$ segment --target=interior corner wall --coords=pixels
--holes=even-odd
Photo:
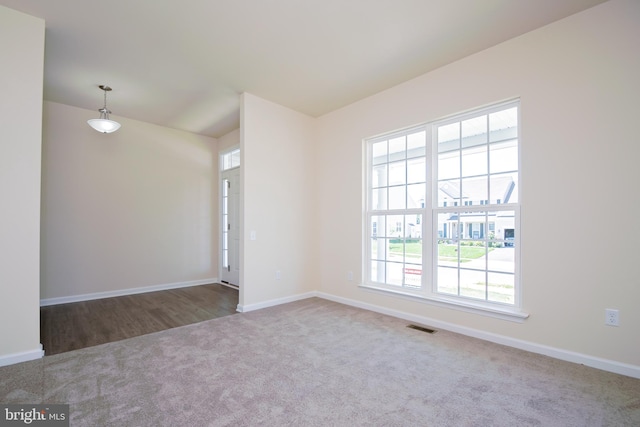
[[[0,257],[0,365],[42,357],[39,332],[40,213],[42,108],[45,21],[0,6],[0,88]]]
[[[217,280],[218,270],[218,190],[217,141],[212,138],[125,118],[112,116],[123,125],[116,133],[102,134],[88,127],[87,120],[96,116],[96,112],[51,102],[45,102],[42,173],[42,299],[83,297],[90,294],[126,293],[131,289],[208,283]]]
[[[223,152],[233,147],[240,145],[240,129],[236,129],[218,138],[218,151]]]
[[[274,300],[290,297],[317,289],[316,256],[316,243],[312,237],[316,235],[315,192],[314,130],[315,119],[246,93],[242,95],[241,118],[241,185],[242,189],[241,208],[241,248],[240,305],[245,307]],[[253,232],[256,240],[251,239]]]
[[[640,94],[640,56],[637,49],[640,36],[640,1],[612,0],[456,62],[319,118],[317,163],[331,167],[318,168],[319,245],[322,268],[320,291],[346,299],[432,319],[456,326],[573,353],[640,367],[639,325],[640,277],[635,261],[640,234],[637,207],[640,203],[638,158],[640,154],[637,119]],[[524,310],[531,315],[524,323],[511,322],[364,290],[356,285],[362,280],[363,204],[363,139],[515,97],[521,98],[521,272]],[[605,326],[605,308],[619,309],[620,327]],[[354,282],[345,280],[348,269],[357,273]]]

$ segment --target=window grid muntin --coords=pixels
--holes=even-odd
[[[516,232],[515,239],[512,243],[514,247],[513,286],[515,290],[513,303],[506,304],[508,308],[521,307],[519,277],[519,255],[520,203],[519,188],[521,183],[520,172],[520,115],[519,100],[494,105],[488,108],[479,109],[466,114],[453,116],[448,119],[449,124],[461,122],[469,118],[486,115],[487,129],[484,143],[487,165],[487,174],[483,175],[486,179],[486,190],[489,198],[492,193],[490,187],[493,176],[513,174],[516,191],[514,203],[505,204],[500,199],[500,205],[489,200],[476,202],[467,207],[461,198],[458,206],[437,207],[438,183],[441,179],[437,166],[439,155],[436,129],[441,129],[447,121],[432,122],[424,126],[427,142],[425,159],[427,163],[425,197],[424,209],[389,210],[388,206],[375,211],[371,210],[370,168],[373,163],[373,159],[368,158],[367,166],[366,219],[367,227],[371,227],[371,215],[405,213],[416,211],[422,211],[422,223],[426,225],[425,233],[422,237],[423,247],[423,272],[422,279],[423,289],[410,293],[445,301],[453,301],[435,291],[438,265],[437,260],[437,233],[437,216],[439,211],[450,210],[488,210],[495,211],[508,210],[514,212],[514,228]],[[502,144],[509,145],[510,140],[515,152],[511,154],[514,168],[504,169],[492,169],[491,162],[494,148]],[[505,128],[509,131],[499,132],[500,128],[493,126],[494,113],[510,110],[515,129]],[[471,303],[475,307],[495,308],[502,303],[487,300],[468,299],[464,297],[454,297]],[[414,129],[367,140],[367,149],[375,142],[389,140],[403,133],[409,134]],[[484,273],[486,277],[503,272],[491,269],[487,258]],[[485,235],[495,231],[495,224],[491,221],[483,227]],[[373,287],[390,289],[377,281]],[[370,281],[370,270],[367,264],[366,278]],[[460,152],[460,146],[449,152]],[[384,162],[388,163],[394,159],[386,158]],[[458,156],[458,166],[463,160]],[[408,154],[404,157],[408,160],[412,155]],[[427,282],[431,282],[429,286],[424,286]],[[461,269],[456,269],[457,276]],[[484,282],[490,284],[490,279]],[[457,179],[462,179],[458,174]],[[485,242],[485,248],[489,244]]]
[[[500,212],[513,213],[513,229],[519,229],[519,210],[517,206],[504,204],[488,209],[486,205],[471,207],[452,207],[440,209],[434,215],[434,226],[433,235],[437,236],[433,259],[434,270],[433,293],[441,294],[476,302],[485,302],[498,305],[513,306],[519,301],[517,285],[518,269],[518,253],[517,249],[518,239],[513,242],[514,257],[513,262],[513,271],[506,271],[490,267],[489,253],[491,245],[505,245],[508,241],[506,236],[491,238],[492,229],[490,219],[492,212],[497,217]],[[491,287],[489,277],[496,274],[512,276],[514,285],[513,303],[508,303],[487,299]],[[485,299],[479,299],[464,295],[460,292],[461,275],[471,272],[482,272],[485,277]],[[483,269],[466,267],[460,260],[462,252],[461,247],[473,242],[483,242],[485,267]],[[477,238],[468,236],[467,229],[459,219],[464,216],[460,214],[472,215],[478,213],[483,213],[484,234]],[[438,243],[444,240],[454,241],[457,248],[458,266],[450,266],[442,264],[440,259]],[[438,273],[441,269],[455,270],[458,286],[455,294],[439,291]],[[455,223],[456,236],[441,236],[439,214],[458,214]]]
[[[241,166],[240,165],[240,148],[235,148],[220,154],[220,170],[221,172]]]
[[[432,156],[434,177],[433,184],[433,197],[431,201],[433,208],[433,246],[432,273],[433,277],[432,290],[435,294],[451,296],[452,295],[438,291],[440,270],[439,257],[438,237],[439,227],[438,220],[439,214],[448,212],[509,211],[514,211],[514,230],[517,230],[513,243],[514,258],[513,263],[513,301],[508,303],[493,301],[488,298],[490,276],[500,272],[489,270],[488,255],[488,243],[506,243],[505,239],[487,241],[488,231],[486,235],[484,244],[486,261],[485,276],[485,299],[476,299],[462,295],[460,290],[461,276],[467,269],[458,265],[457,269],[457,291],[455,297],[470,300],[476,302],[512,306],[520,306],[519,267],[518,253],[519,243],[519,158],[520,116],[519,101],[515,101],[453,117],[447,120],[432,123],[432,140],[430,145],[435,152]],[[473,176],[477,178],[486,177],[486,193],[489,200],[479,201],[479,205],[464,205],[462,196],[465,192],[463,181],[472,177],[464,176],[462,152],[465,148],[463,142],[462,123],[466,120],[486,115],[486,141],[483,143],[486,147],[487,174]],[[517,162],[518,170],[501,171],[492,174],[491,163],[491,146],[513,140],[517,151]],[[516,202],[505,203],[497,198],[492,198],[491,185],[491,177],[509,174],[515,174]],[[505,138],[492,140],[491,136],[494,132],[491,127],[491,120],[492,114],[509,110],[515,110],[515,135],[509,135]],[[457,178],[447,175],[445,180],[440,177],[439,163],[442,153],[454,154],[460,152],[458,158],[459,164],[457,169],[460,173]],[[440,183],[446,181],[459,182],[459,195],[458,199],[452,199],[454,206],[441,206],[440,199]],[[440,152],[440,129],[447,127],[446,131],[452,131],[457,123],[458,127],[457,134],[458,142],[457,146]],[[474,239],[459,238],[457,244],[459,250],[461,242],[473,241]],[[489,231],[488,216],[485,220],[485,230]],[[444,139],[445,143],[454,139]]]
[[[412,227],[419,228],[420,247],[424,249],[424,210],[425,200],[421,200],[417,203],[420,207],[409,207],[410,188],[414,189],[419,185],[423,186],[421,192],[426,200],[427,186],[427,147],[426,128],[421,126],[367,141],[367,219],[367,259],[366,276],[369,281],[393,288],[423,288],[424,277],[421,273],[419,286],[407,284],[407,274],[413,274],[418,270],[407,256],[407,240],[413,237],[408,235],[407,218],[420,216],[420,222]],[[402,216],[401,236],[389,236],[389,217]],[[420,181],[409,177],[410,165],[421,158],[424,170]],[[402,247],[401,261],[393,259],[390,250],[392,240],[400,240]],[[391,166],[398,166],[404,172],[400,183],[391,180]],[[401,277],[400,284],[394,282],[390,276],[392,270],[401,265]],[[374,226],[374,219],[385,218],[386,227],[383,229],[377,222]],[[392,192],[400,190],[400,203],[396,200],[392,200]],[[422,249],[420,273],[424,272],[424,250]],[[381,171],[384,177],[374,177],[374,170]],[[381,245],[377,244],[379,239],[383,239],[382,252]],[[387,197],[383,202],[379,200],[383,194]],[[421,147],[415,140],[422,138]],[[407,265],[412,267],[408,272]],[[404,151],[398,149],[403,146]],[[379,234],[384,230],[384,235]]]

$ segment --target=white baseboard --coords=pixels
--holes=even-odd
[[[355,307],[360,308],[403,319],[409,321],[504,345],[574,363],[580,364],[610,372],[640,379],[640,366],[633,365],[530,342],[462,326],[427,317],[420,316],[318,291],[309,292],[246,305],[238,304],[237,311],[244,313],[313,297],[317,297]],[[41,306],[51,305],[149,292],[214,283],[219,282],[218,278],[145,287],[41,300]],[[41,358],[44,354],[41,346],[40,350],[4,356],[0,356],[0,366]]]
[[[44,352],[42,344],[39,344],[39,348],[35,350],[5,355],[0,355],[0,367],[38,359],[42,358],[44,356]]]
[[[305,293],[281,298],[279,298],[270,300],[259,303],[244,305],[238,304],[237,311],[244,313],[278,305],[296,301],[313,297],[317,296],[317,292],[315,291]]]
[[[315,292],[315,296],[332,301],[388,315],[424,325],[457,333],[495,343],[504,345],[574,363],[580,364],[610,372],[640,379],[640,366],[633,365],[583,354],[526,341],[453,324],[422,316],[415,315],[408,313],[333,295],[322,292]]]
[[[40,307],[54,305],[92,300],[106,298],[129,295],[151,292],[172,289],[202,285],[215,283],[219,282],[218,278],[211,278],[205,279],[191,281],[157,285],[134,288],[85,294],[45,299],[40,300]]]

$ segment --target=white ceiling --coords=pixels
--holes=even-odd
[[[103,93],[97,86],[105,83],[114,89],[108,96],[108,104],[115,118],[122,116],[218,138],[239,126],[239,94],[245,91],[312,116],[319,116],[456,60],[600,3],[605,0],[109,0],[0,0],[0,4],[44,19],[46,24],[44,99],[92,110],[102,107]]]

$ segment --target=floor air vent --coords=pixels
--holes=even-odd
[[[436,330],[425,327],[420,326],[412,324],[410,324],[406,327],[413,329],[431,334],[435,333],[436,331]]]

